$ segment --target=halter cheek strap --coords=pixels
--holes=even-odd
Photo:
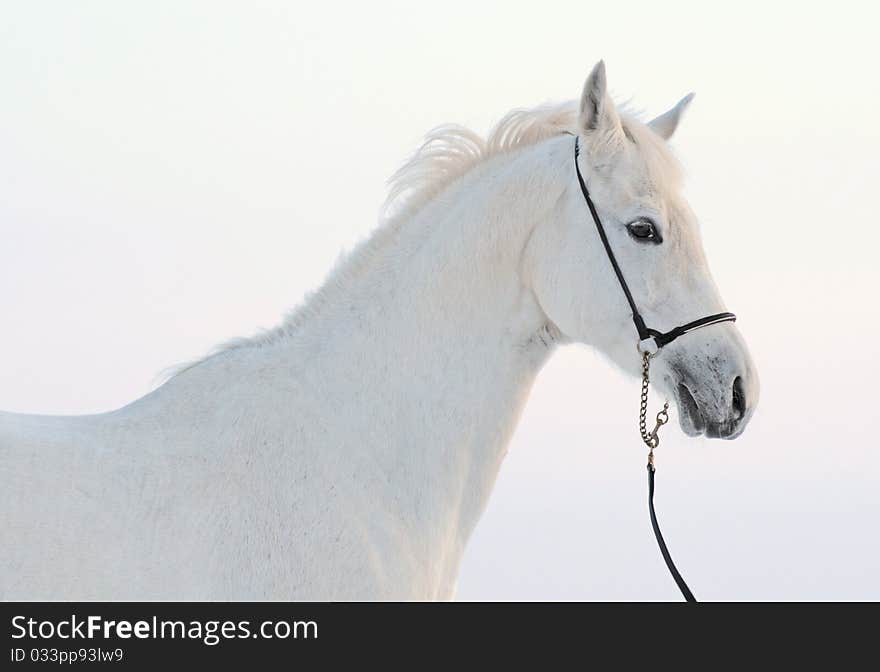
[[[700,328],[714,324],[730,321],[735,321],[736,317],[733,313],[725,312],[714,314],[700,318],[676,327],[666,332],[662,332],[648,327],[639,311],[611,247],[604,227],[592,200],[581,172],[578,160],[579,152],[579,139],[575,137],[575,165],[579,185],[590,212],[607,255],[632,312],[632,318],[640,340],[639,350],[653,353],[683,335]]]

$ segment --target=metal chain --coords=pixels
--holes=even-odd
[[[657,413],[655,426],[650,433],[647,430],[647,416],[648,400],[650,379],[649,374],[651,353],[647,352],[643,352],[643,357],[642,366],[643,370],[640,403],[639,424],[639,428],[642,440],[649,448],[648,462],[653,468],[653,450],[659,446],[660,441],[658,433],[660,428],[667,423],[669,418],[668,413],[669,403],[665,402],[661,411]]]

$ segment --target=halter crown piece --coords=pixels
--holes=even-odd
[[[727,311],[706,316],[678,326],[664,333],[648,327],[639,311],[609,242],[606,232],[590,195],[579,166],[579,138],[575,136],[574,154],[576,173],[582,194],[586,202],[608,258],[632,312],[632,317],[639,339],[638,348],[643,360],[643,372],[639,428],[643,440],[649,448],[648,461],[648,505],[653,531],[666,565],[686,601],[696,602],[695,597],[676,568],[660,531],[653,503],[655,466],[653,451],[659,444],[658,430],[668,421],[668,403],[664,404],[663,408],[657,415],[655,427],[649,434],[646,427],[650,359],[661,349],[681,336],[697,329],[715,324],[736,320],[736,315]]]

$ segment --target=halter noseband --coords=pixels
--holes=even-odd
[[[579,151],[579,138],[575,137],[575,165],[578,181],[584,198],[587,204],[610,262],[632,311],[632,318],[640,338],[639,349],[643,352],[655,352],[684,334],[709,325],[736,320],[736,316],[728,311],[706,316],[676,327],[666,332],[662,332],[648,327],[638,309],[611,247],[604,228],[588,190],[580,169],[578,161]],[[653,341],[653,349],[649,341]]]

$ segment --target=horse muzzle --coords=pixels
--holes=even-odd
[[[709,438],[734,439],[742,433],[750,420],[757,403],[758,393],[757,377],[752,366],[729,367],[722,362],[710,363],[698,373],[692,373],[689,367],[673,366],[671,386],[679,413],[679,420],[682,430],[689,436],[704,435]]]

